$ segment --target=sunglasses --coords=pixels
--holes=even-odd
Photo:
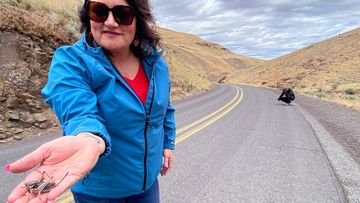
[[[90,1],[88,7],[88,15],[91,20],[97,22],[104,22],[107,20],[110,10],[116,22],[120,25],[131,25],[135,16],[135,12],[131,7],[123,5],[118,5],[112,8],[111,9],[106,6],[108,5],[98,2],[96,2]]]

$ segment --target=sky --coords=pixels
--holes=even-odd
[[[240,55],[253,57],[261,59],[272,59],[294,51],[312,44],[351,30],[360,27],[360,0],[151,0],[152,6],[157,22],[160,27],[167,28],[176,31],[194,34],[205,40],[217,43]]]

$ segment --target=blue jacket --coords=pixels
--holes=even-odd
[[[101,48],[94,48],[87,43],[84,36],[74,45],[61,47],[56,50],[49,70],[48,82],[42,91],[46,101],[56,114],[63,128],[64,135],[76,135],[81,132],[91,132],[99,135],[105,140],[106,148],[104,155],[100,157],[96,165],[85,178],[79,181],[72,187],[72,191],[102,198],[119,198],[140,193],[149,188],[158,176],[162,165],[163,148],[174,149],[175,137],[175,130],[174,109],[170,103],[170,84],[167,65],[160,53],[154,50],[152,54],[140,59],[149,80],[149,89],[145,105],[144,106],[140,100],[107,57]]]

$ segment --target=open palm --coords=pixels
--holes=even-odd
[[[30,173],[11,193],[8,198],[8,203],[17,202],[28,202],[32,203],[39,202],[50,202],[55,200],[60,195],[88,173],[95,165],[100,155],[99,144],[88,138],[79,136],[66,136],[54,140],[43,145],[34,151],[9,166],[9,170],[14,173],[19,173],[27,171],[34,168],[35,170]],[[25,182],[37,180],[41,180],[43,176],[43,171],[53,177],[52,180],[56,183],[65,178],[62,182],[52,189],[48,193],[36,194],[30,194],[25,186]],[[49,180],[49,177],[45,176],[43,180]]]

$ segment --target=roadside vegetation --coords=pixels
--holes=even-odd
[[[249,68],[239,70],[233,74],[228,81],[236,83],[240,83],[271,87],[276,88],[293,87],[296,92],[341,104],[345,106],[353,108],[360,111],[360,28],[344,33],[332,38],[309,46],[284,56],[258,64]]]
[[[36,14],[44,17],[48,19],[56,25],[65,28],[67,33],[70,37],[75,36],[79,36],[78,29],[77,18],[78,14],[77,13],[77,9],[81,4],[82,0],[63,0],[59,1],[49,0],[0,0],[4,3]]]

